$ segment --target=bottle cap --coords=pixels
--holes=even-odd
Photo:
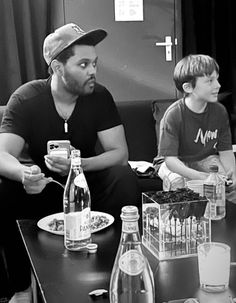
[[[211,172],[218,172],[218,166],[216,165],[210,165],[210,167],[209,167]]]
[[[71,155],[72,159],[74,157],[80,157],[81,155],[81,153],[79,149],[74,149],[72,150],[71,151]]]
[[[130,205],[122,207],[121,215],[121,219],[123,220],[127,220],[134,221],[138,220],[139,218],[138,208],[137,207],[132,205]]]
[[[81,165],[81,155],[80,150],[76,149],[73,149],[71,152],[71,164],[76,165]]]
[[[86,244],[88,245],[86,246],[88,250],[89,253],[96,253],[97,251],[98,245],[95,243],[88,243],[90,244]]]

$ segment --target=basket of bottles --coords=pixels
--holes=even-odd
[[[182,188],[174,191],[167,191],[147,192],[142,194],[142,226],[143,230],[142,237],[142,243],[152,254],[160,260],[174,259],[178,258],[189,257],[197,255],[197,248],[198,244],[211,241],[211,221],[205,218],[204,215],[208,200],[191,190],[186,188]]]

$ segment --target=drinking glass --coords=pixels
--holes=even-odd
[[[228,288],[230,271],[230,247],[225,244],[217,242],[207,242],[198,245],[198,262],[200,282],[200,287],[204,290],[210,292],[219,292],[224,291]]]

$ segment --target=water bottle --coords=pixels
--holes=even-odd
[[[136,206],[123,206],[121,216],[122,222],[122,233],[111,275],[109,291],[110,299],[110,303],[155,303],[155,291],[153,274],[147,259],[143,254],[141,245],[141,241],[138,224],[139,214]]]
[[[204,195],[208,198],[209,202],[208,202],[204,216],[209,219],[214,220],[219,220],[225,217],[226,212],[225,209],[225,182],[222,177],[218,174],[218,166],[216,165],[211,165],[210,168],[210,174],[208,178],[204,181],[203,187],[204,191]]]
[[[81,159],[79,150],[72,150],[71,155],[71,166],[70,170],[65,187],[63,197],[64,221],[64,244],[67,249],[75,251],[85,249],[87,244],[91,242],[91,231],[90,227],[91,221],[91,201],[89,188],[84,174],[81,165]]]

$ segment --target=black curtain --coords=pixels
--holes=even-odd
[[[220,75],[219,80],[221,85],[221,89],[219,99],[225,106],[229,112],[232,124],[236,122],[235,116],[236,110],[236,0],[230,0],[218,1],[214,0],[182,0],[182,22],[183,44],[183,54],[184,56],[191,53],[200,53],[207,54],[215,58],[220,67]]]
[[[42,55],[42,49],[43,41],[50,29],[50,1],[46,0],[1,0],[0,3],[0,105],[6,104],[11,93],[22,84],[33,79],[40,78],[48,77],[46,64]]]

